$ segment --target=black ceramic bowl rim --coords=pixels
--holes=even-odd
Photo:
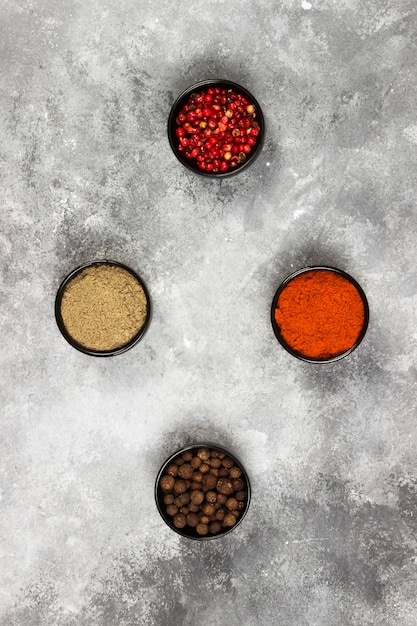
[[[272,302],[271,311],[271,321],[273,330],[276,337],[282,346],[292,355],[301,360],[312,363],[331,363],[339,360],[345,357],[354,351],[359,345],[365,336],[369,322],[369,305],[364,291],[357,281],[351,276],[344,271],[330,266],[313,266],[300,269],[288,276],[281,284],[276,292]],[[324,270],[330,271],[340,275],[349,281],[357,290],[362,300],[364,307],[364,320],[362,329],[355,343],[347,350],[331,358],[323,359],[307,357],[291,348],[286,342],[282,336],[274,314],[279,297],[284,288],[295,278],[301,274],[313,271],[322,271]]]
[[[263,114],[259,103],[247,89],[237,83],[223,79],[210,79],[206,80],[202,80],[189,87],[178,96],[171,109],[168,120],[168,137],[170,145],[175,155],[183,165],[195,173],[211,178],[224,178],[229,177],[241,172],[254,162],[261,152],[265,134],[265,123]],[[191,93],[209,87],[218,87],[222,88],[233,89],[249,99],[256,107],[257,119],[260,129],[255,149],[251,155],[240,165],[226,172],[220,172],[214,173],[201,170],[178,150],[178,142],[175,131],[178,126],[175,120],[182,107],[185,103]]]
[[[179,450],[170,456],[163,464],[158,473],[155,485],[155,499],[158,510],[162,518],[170,528],[180,535],[189,539],[204,541],[216,539],[219,539],[232,532],[240,525],[248,510],[251,497],[251,489],[249,479],[246,471],[242,464],[236,457],[223,447],[212,443],[203,442],[187,446]],[[235,525],[217,534],[204,536],[198,535],[197,531],[192,532],[177,528],[174,525],[171,517],[165,512],[164,507],[163,498],[164,494],[159,484],[166,468],[176,457],[185,452],[191,450],[199,449],[200,448],[206,448],[218,451],[223,452],[235,462],[237,466],[241,469],[246,485],[247,496],[245,508]]]
[[[58,290],[55,302],[55,316],[58,327],[61,333],[68,343],[78,350],[90,356],[113,356],[121,354],[130,349],[140,341],[144,335],[149,325],[151,316],[151,303],[148,291],[140,276],[133,270],[129,267],[119,262],[110,260],[94,260],[96,261],[87,262],[71,271],[63,280]],[[61,304],[64,291],[71,280],[84,270],[88,268],[102,265],[106,265],[118,267],[124,269],[132,275],[140,285],[144,291],[147,302],[147,312],[145,321],[143,325],[136,335],[127,343],[114,349],[101,351],[89,349],[76,341],[68,332],[64,324],[61,313]]]

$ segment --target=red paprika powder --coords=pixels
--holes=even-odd
[[[289,348],[302,356],[316,360],[328,360],[347,352],[356,344],[364,328],[366,317],[364,299],[354,283],[338,271],[323,268],[304,271],[288,281],[278,296],[274,312],[274,318],[280,331],[280,335]]]

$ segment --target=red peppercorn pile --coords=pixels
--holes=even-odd
[[[235,525],[242,513],[246,509],[248,494],[247,484],[242,471],[226,453],[218,450],[203,448],[195,448],[179,454],[169,463],[159,481],[159,487],[162,493],[163,505],[174,526],[191,536],[217,535],[225,532]]]
[[[255,105],[244,96],[231,89],[216,87],[211,87],[207,89],[193,93],[189,97],[186,103],[181,109],[176,119],[177,127],[175,132],[178,139],[178,150],[183,153],[187,159],[192,159],[200,170],[212,173],[224,173],[242,164],[255,149],[260,131]]]

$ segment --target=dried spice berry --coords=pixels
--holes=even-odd
[[[236,521],[236,517],[231,513],[229,513],[224,517],[223,522],[223,526],[228,527],[235,525]]]
[[[174,476],[170,476],[166,475],[161,478],[160,484],[163,491],[169,491],[173,489],[175,482]]]
[[[170,517],[175,528],[187,530],[200,536],[215,535],[223,533],[234,526],[246,508],[247,500],[247,486],[241,470],[229,456],[220,451],[207,448],[200,448],[193,450],[186,451],[173,459],[167,467],[171,473],[165,472],[160,481],[160,487],[163,493],[163,498],[166,514]]]
[[[202,536],[207,535],[209,529],[207,524],[205,523],[201,523],[201,522],[197,524],[196,529],[197,533]]]
[[[209,491],[215,489],[217,482],[217,477],[210,473],[205,475],[202,482],[204,491]]]
[[[216,534],[220,532],[222,527],[220,521],[213,521],[209,526],[209,530],[212,534]]]
[[[178,475],[178,467],[175,463],[171,463],[166,469],[166,474],[175,477]]]
[[[231,495],[233,492],[233,486],[231,480],[224,478],[222,478],[217,481],[217,490],[222,494],[227,495]]]
[[[188,159],[192,160],[201,171],[212,173],[225,173],[243,163],[251,152],[255,149],[260,131],[255,105],[246,97],[234,89],[229,89],[217,87],[211,87],[192,93],[182,107],[176,118],[177,127],[175,131],[177,142],[177,149]]]
[[[169,516],[175,516],[178,512],[179,510],[177,506],[173,504],[171,504],[167,506],[166,510]]]
[[[174,516],[173,521],[174,525],[178,528],[184,528],[187,522],[186,517],[183,513],[178,513]]]
[[[173,489],[177,494],[181,494],[185,492],[187,489],[187,485],[185,481],[181,479],[174,481]]]
[[[194,469],[189,463],[185,463],[179,467],[178,471],[178,475],[182,478],[187,479],[191,479],[194,473]]]
[[[226,507],[229,511],[233,511],[238,509],[239,504],[236,498],[232,497],[226,501]]]
[[[195,490],[191,492],[191,501],[195,504],[199,505],[200,504],[204,501],[204,493],[201,491]]]
[[[216,502],[217,498],[217,496],[216,492],[212,491],[208,491],[205,496],[206,501],[213,504]]]
[[[202,448],[197,451],[197,457],[201,459],[199,460],[205,461],[209,459],[210,457],[210,451],[206,448]]]
[[[191,466],[195,469],[197,469],[201,466],[202,462],[202,460],[198,457],[196,456],[192,458],[190,462]]]
[[[196,513],[192,512],[190,512],[187,516],[186,521],[187,519],[187,524],[192,527],[196,527],[199,522],[199,517]]]

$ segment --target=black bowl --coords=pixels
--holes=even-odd
[[[65,339],[76,349],[90,356],[114,356],[125,352],[138,343],[144,335],[149,325],[151,317],[151,304],[148,291],[142,280],[136,272],[124,264],[115,261],[105,260],[95,260],[97,261],[88,262],[78,267],[68,274],[62,282],[58,290],[55,302],[55,316],[58,327]],[[127,343],[111,350],[106,350],[100,351],[87,348],[75,340],[68,332],[64,324],[61,313],[61,303],[64,292],[70,281],[87,268],[102,265],[115,266],[123,269],[131,274],[143,289],[147,302],[147,313],[145,321],[143,325],[135,336]]]
[[[255,160],[261,151],[265,134],[265,126],[264,117],[260,105],[249,91],[238,84],[231,81],[219,79],[213,79],[209,80],[202,80],[188,88],[177,98],[171,110],[168,121],[168,136],[171,147],[175,155],[182,164],[192,171],[203,176],[214,178],[225,178],[236,174],[248,168]],[[256,108],[257,120],[260,127],[256,145],[248,158],[242,163],[226,172],[220,172],[214,173],[199,169],[194,159],[187,159],[184,155],[178,148],[178,139],[175,132],[178,127],[176,119],[181,109],[186,103],[190,95],[194,92],[203,90],[210,87],[218,87],[228,89],[232,89],[247,98]]]
[[[248,476],[244,468],[240,462],[236,457],[220,446],[209,443],[200,443],[185,447],[170,456],[163,464],[158,474],[155,485],[155,498],[157,507],[160,514],[163,519],[169,527],[180,535],[189,539],[204,540],[218,539],[233,531],[239,526],[246,514],[250,503],[251,491]],[[160,485],[160,480],[169,464],[185,452],[198,449],[200,448],[206,448],[224,453],[228,457],[233,460],[236,466],[239,467],[242,473],[241,477],[245,483],[245,488],[247,495],[245,502],[245,506],[236,522],[234,526],[226,528],[217,534],[206,535],[200,536],[195,529],[187,525],[181,529],[176,527],[173,522],[173,518],[166,513],[166,506],[163,500],[165,494]]]
[[[288,276],[280,285],[273,299],[271,309],[271,321],[273,330],[276,337],[282,346],[292,355],[301,360],[312,363],[329,363],[337,361],[345,357],[354,351],[359,345],[363,339],[366,333],[369,321],[369,307],[366,296],[362,288],[353,277],[342,270],[333,267],[325,266],[313,266],[311,267],[306,267],[295,272]],[[364,320],[362,329],[355,343],[349,349],[330,358],[318,358],[308,357],[293,349],[285,340],[281,334],[281,330],[276,321],[274,314],[279,297],[284,288],[295,278],[304,273],[318,270],[327,270],[339,274],[350,282],[357,290],[362,300],[364,307]]]

